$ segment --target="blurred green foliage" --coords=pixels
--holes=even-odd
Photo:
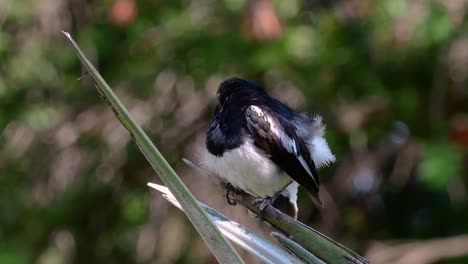
[[[461,172],[462,157],[461,153],[452,147],[445,145],[447,144],[439,145],[433,143],[426,149],[424,158],[420,165],[420,172],[423,181],[427,183],[431,189],[437,189],[444,190],[453,178],[459,176]]]
[[[0,1],[0,226],[0,263],[210,263],[215,261],[184,217],[147,189],[146,182],[158,180],[135,145],[101,100],[88,77],[76,81],[84,73],[71,49],[61,35],[60,30],[70,31],[142,125],[200,199],[211,202],[218,208],[225,206],[220,191],[186,169],[179,160],[185,155],[197,161],[203,142],[204,132],[215,102],[216,87],[225,77],[240,76],[260,82],[273,94],[298,110],[322,114],[328,126],[327,137],[339,161],[330,168],[322,170],[326,208],[316,212],[303,192],[300,196],[300,219],[378,262],[384,262],[372,245],[378,241],[391,248],[391,240],[422,240],[456,236],[468,233],[467,173],[468,123],[468,4],[466,0],[407,1],[403,0],[299,1],[240,0],[158,1],[113,0],[105,1],[25,1]],[[465,263],[466,258],[430,259],[441,263]]]

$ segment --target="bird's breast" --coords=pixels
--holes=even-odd
[[[220,156],[213,155],[207,150],[203,159],[205,168],[212,172],[218,174],[221,179],[239,188],[256,197],[270,197],[282,190],[292,181],[278,166],[273,163],[267,155],[253,144],[252,140],[247,140],[236,148],[226,151]]]

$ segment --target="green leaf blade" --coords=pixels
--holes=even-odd
[[[152,167],[157,172],[161,179],[180,203],[187,216],[219,262],[222,263],[244,263],[240,257],[231,245],[212,221],[174,171],[140,126],[136,124],[125,107],[120,101],[117,96],[84,54],[68,32],[62,31],[80,60],[92,77],[95,82],[97,89],[107,104],[111,107],[113,112],[130,134]]]

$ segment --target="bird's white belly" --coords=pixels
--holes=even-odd
[[[256,197],[271,197],[284,189],[292,180],[292,179],[270,160],[263,151],[254,146],[251,142],[247,142],[236,148],[226,152],[220,157],[214,156],[206,150],[203,161],[205,168],[217,174],[224,180],[252,195]]]

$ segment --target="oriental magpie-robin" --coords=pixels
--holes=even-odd
[[[325,129],[320,116],[310,117],[305,114],[296,112],[278,100],[269,96],[257,83],[238,78],[230,78],[221,83],[217,91],[218,102],[207,133],[206,142],[206,150],[203,160],[205,168],[216,174],[227,184],[226,197],[230,204],[236,203],[229,199],[229,193],[234,190],[239,189],[259,199],[261,210],[275,201],[274,206],[287,202],[286,212],[293,217],[297,217],[297,194],[298,184],[302,185],[312,196],[316,202],[322,205],[319,196],[319,177],[316,169],[336,160],[323,136]]]

